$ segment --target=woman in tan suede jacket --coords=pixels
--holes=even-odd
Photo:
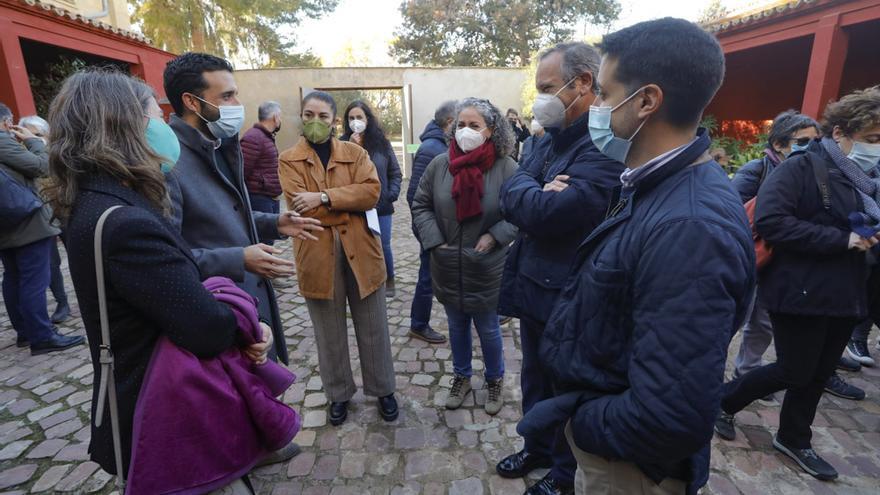
[[[384,296],[385,268],[379,235],[369,229],[365,212],[372,209],[378,201],[381,187],[375,168],[365,150],[355,144],[340,141],[332,135],[332,124],[336,116],[336,103],[329,94],[316,90],[305,97],[302,104],[303,136],[296,145],[280,154],[279,175],[289,210],[320,220],[325,230],[316,233],[318,241],[302,242],[295,238],[294,246],[300,290],[305,298],[314,327],[319,357],[319,370],[328,400],[330,421],[335,426],[346,420],[348,404],[356,389],[349,362],[348,333],[346,321],[346,301],[350,308],[358,345],[365,395],[378,396],[380,413],[387,422],[397,418],[398,408],[394,395],[395,385]]]

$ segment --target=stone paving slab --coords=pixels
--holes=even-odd
[[[432,346],[407,336],[410,304],[418,269],[418,246],[411,233],[405,200],[397,202],[393,245],[397,275],[397,297],[388,300],[388,315],[401,412],[399,419],[387,424],[379,418],[376,401],[357,392],[346,424],[336,427],[328,425],[326,403],[318,371],[314,332],[295,283],[277,292],[291,358],[291,367],[300,379],[284,395],[284,400],[301,411],[306,425],[296,438],[304,452],[286,464],[257,469],[252,476],[259,493],[276,495],[326,494],[469,494],[513,495],[522,493],[527,485],[547,472],[538,470],[527,480],[505,480],[494,474],[495,462],[523,446],[514,428],[521,415],[519,382],[520,358],[518,323],[514,322],[503,329],[506,366],[504,408],[495,418],[484,414],[485,394],[479,340],[475,339],[475,393],[459,411],[443,409],[453,369],[448,345]],[[0,305],[0,454],[0,493],[113,493],[113,480],[88,459],[89,415],[93,374],[86,346],[36,358],[17,346],[5,307]],[[739,416],[739,439],[734,442],[713,441],[710,483],[701,493],[711,495],[880,494],[880,371],[876,368],[843,376],[868,392],[866,401],[855,402],[824,396],[815,421],[814,447],[841,471],[841,479],[830,484],[816,481],[774,451],[769,442],[778,425],[779,408],[754,404]],[[62,333],[84,333],[75,304],[74,318],[60,326]],[[447,329],[441,306],[435,303],[432,321],[434,328],[446,334]],[[361,385],[354,334],[349,339],[356,380]],[[69,298],[76,302],[65,261],[64,268]],[[291,257],[290,242],[281,242],[284,256]],[[738,347],[738,337],[732,343],[729,363]]]

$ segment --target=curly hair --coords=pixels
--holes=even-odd
[[[349,119],[349,113],[355,108],[360,108],[366,116],[367,120],[367,125],[364,134],[364,147],[370,154],[379,153],[384,153],[392,147],[386,136],[383,128],[368,104],[361,100],[355,100],[346,107],[343,116],[343,134],[340,140],[349,141],[353,131],[350,126]]]
[[[50,129],[49,166],[50,185],[45,192],[56,216],[65,221],[79,195],[79,181],[86,176],[103,174],[125,183],[168,216],[170,209],[165,180],[160,168],[163,159],[148,144],[145,135],[146,125],[138,95],[144,83],[118,71],[105,69],[88,69],[74,74],[65,81],[60,91],[51,103],[48,118]]]
[[[857,90],[826,106],[823,117],[823,134],[830,136],[835,127],[839,127],[845,135],[850,136],[861,131],[880,126],[880,85],[862,90]]]
[[[469,97],[459,101],[455,113],[454,121],[449,132],[449,139],[451,143],[458,127],[459,116],[462,111],[467,108],[473,108],[482,116],[485,121],[488,128],[492,129],[493,133],[490,139],[494,144],[497,157],[509,156],[513,152],[515,139],[512,129],[504,114],[494,105],[487,99]]]

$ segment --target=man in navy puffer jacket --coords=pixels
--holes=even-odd
[[[590,134],[595,145],[605,154],[626,164],[620,191],[607,217],[580,246],[567,281],[549,319],[541,343],[541,362],[552,374],[558,395],[533,407],[517,428],[522,435],[556,422],[566,422],[566,435],[578,464],[575,493],[694,494],[708,481],[710,442],[719,408],[727,350],[731,336],[743,321],[755,282],[755,254],[750,229],[740,200],[720,166],[709,157],[710,137],[697,127],[703,111],[724,78],[724,56],[716,39],[696,25],[681,19],[667,18],[640,23],[604,37],[599,49],[604,53],[598,77],[600,95],[590,111]]]
[[[454,119],[456,101],[446,101],[435,112],[434,119],[428,123],[420,138],[421,143],[414,159],[413,166],[407,193],[407,203],[412,207],[414,197],[423,173],[429,164],[436,156],[448,152],[447,135]],[[431,284],[430,263],[429,253],[420,250],[420,264],[417,282],[411,308],[411,316],[410,335],[430,343],[437,344],[446,342],[446,337],[438,333],[431,328],[429,323],[433,299],[433,293]],[[416,230],[413,226],[413,234],[418,237]]]

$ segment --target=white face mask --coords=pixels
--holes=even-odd
[[[221,117],[215,121],[209,121],[200,114],[196,114],[205,121],[209,129],[215,138],[221,139],[233,137],[238,134],[244,122],[245,116],[245,110],[243,105],[233,105],[217,106],[197,96],[193,95],[201,101],[218,109]]]
[[[534,117],[543,128],[562,128],[565,122],[565,112],[579,99],[581,95],[574,99],[567,107],[564,103],[557,95],[577,78],[573,78],[561,88],[553,95],[542,93],[538,94],[533,105],[533,113]]]
[[[530,129],[533,134],[538,132],[542,130],[543,128],[539,122],[538,123],[537,119],[533,119],[530,125]]]
[[[359,134],[364,132],[367,126],[366,122],[362,120],[356,119],[349,122],[350,127],[353,132]]]
[[[486,137],[480,132],[468,127],[464,127],[457,130],[455,134],[455,139],[462,151],[469,152],[481,146],[486,141]]]
[[[858,165],[863,171],[867,172],[877,167],[880,160],[880,143],[874,144],[857,141],[853,141],[853,145],[851,150],[847,157]]]

